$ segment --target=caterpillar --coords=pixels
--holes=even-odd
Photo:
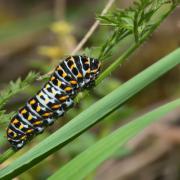
[[[23,107],[18,110],[17,114],[13,116],[10,122],[6,131],[7,133],[7,138],[11,146],[15,151],[20,149],[35,136],[43,132],[46,127],[53,124],[55,120],[59,117],[63,116],[66,111],[73,106],[73,100],[79,92],[83,90],[92,88],[95,84],[95,80],[98,76],[100,71],[100,62],[96,59],[85,56],[69,56],[60,63],[52,74],[48,82],[45,83],[41,90],[38,91],[36,95],[29,99]]]

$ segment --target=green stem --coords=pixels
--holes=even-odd
[[[115,61],[103,72],[101,74],[97,80],[96,81],[96,85],[98,85],[101,81],[107,77],[115,70],[125,61],[126,61],[129,56],[133,54],[134,51],[138,48],[149,38],[152,33],[171,12],[176,8],[176,5],[172,5],[169,11],[162,16],[159,21],[155,23],[153,27],[146,33],[142,36],[137,43],[135,43],[129,48]]]
[[[110,73],[118,68],[132,53],[141,45],[145,42],[145,41],[151,34],[160,24],[176,7],[176,5],[175,5],[171,7],[171,8],[167,13],[163,15],[159,21],[151,28],[151,30],[146,33],[138,42],[134,44],[126,51],[113,63],[102,73],[99,77],[96,82],[96,86],[98,84],[104,79],[108,76],[109,76]],[[8,149],[7,151],[3,153],[0,157],[0,163],[2,163],[7,159],[12,156],[15,152],[11,149]]]
[[[8,150],[3,153],[0,157],[0,165],[2,163],[10,157],[16,152],[14,151],[13,150],[9,148]]]

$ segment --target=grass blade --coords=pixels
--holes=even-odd
[[[173,110],[179,106],[180,108],[180,99],[178,99],[160,107],[140,117],[118,129],[109,135],[100,140],[95,144],[82,153],[72,160],[66,165],[60,169],[54,174],[50,177],[47,179],[49,180],[64,179],[69,179],[73,180],[77,179],[80,180],[85,178],[91,172],[96,169],[98,165],[99,165],[104,161],[106,160],[117,151],[121,151],[123,145],[126,143],[137,134],[150,124],[157,120],[163,116],[164,116],[169,112]]]
[[[122,85],[111,93],[106,96],[94,104],[74,118],[74,119],[57,131],[36,146],[6,167],[0,171],[0,179],[6,178],[10,179],[18,175],[28,169],[32,167],[41,161],[49,155],[56,151],[87,129],[99,121],[121,105],[145,87],[162,75],[180,63],[180,48],[177,49],[170,54],[140,73],[130,80]]]

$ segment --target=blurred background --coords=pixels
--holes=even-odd
[[[59,61],[59,59],[69,54],[74,48],[91,26],[95,20],[96,15],[100,14],[107,1],[103,0],[42,0],[0,0],[0,90],[6,87],[10,80],[15,80],[20,77],[24,78],[28,73],[31,70],[44,74],[53,68]],[[132,180],[135,178],[141,180],[173,180],[180,179],[180,118],[180,109],[178,109],[162,119],[158,123],[154,124],[130,142],[125,149],[123,158],[119,158],[117,153],[114,157],[103,164],[86,179],[110,180],[115,179],[125,179]],[[180,67],[177,67],[162,77],[154,83],[145,89],[125,105],[103,121],[95,126],[72,142],[66,147],[52,155],[25,173],[15,179],[44,179],[56,171],[61,166],[70,160],[78,154],[93,144],[99,139],[113,131],[116,128],[126,123],[136,117],[167,101],[176,98],[180,95]],[[80,102],[63,117],[58,121],[44,133],[36,138],[27,146],[22,151],[17,153],[18,156],[26,151],[60,127],[100,98],[112,91],[122,83],[126,81],[159,59],[178,47],[180,44],[180,12],[177,8],[172,15],[166,19],[154,33],[152,37],[119,69],[107,79],[105,80],[89,94],[87,98]],[[10,102],[6,105],[7,112],[15,111],[19,107],[31,96],[39,89],[42,82],[37,82],[26,90],[12,98]],[[109,30],[101,25],[88,41],[84,47],[96,47],[102,44],[108,36]],[[112,9],[127,7],[133,2],[129,0],[117,0]],[[0,151],[2,152],[9,147],[5,139],[1,135],[0,139],[1,143]],[[0,134],[4,135],[4,130],[1,130]],[[7,165],[13,160],[9,159]]]

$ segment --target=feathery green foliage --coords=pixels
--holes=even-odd
[[[15,82],[11,81],[7,87],[3,90],[0,93],[1,98],[0,101],[0,109],[2,109],[9,99],[13,96],[26,88],[38,77],[38,73],[30,72],[29,73],[23,81],[21,78],[18,78]],[[2,112],[1,113],[2,115]]]
[[[5,113],[5,110],[1,110],[0,113],[0,126],[2,127],[3,126],[7,126],[7,124],[11,118],[12,118],[15,113],[16,112]]]
[[[144,36],[144,34],[151,30],[156,22],[153,18],[156,12],[166,4],[169,4],[170,6],[175,5],[175,1],[161,0],[141,0],[139,1],[134,1],[133,5],[129,8],[125,9],[117,9],[113,12],[110,12],[103,16],[99,16],[98,18],[100,21],[102,26],[103,25],[110,26],[112,30],[112,34],[102,46],[100,51],[99,58],[99,59],[104,60],[106,60],[112,53],[112,49],[123,39],[129,35],[133,35],[136,43]]]
[[[39,74],[34,72],[29,72],[25,79],[23,80],[20,78],[18,78],[15,82],[11,81],[7,87],[3,90],[0,93],[0,125],[2,126],[6,126],[9,121],[15,113],[16,112],[12,112],[6,113],[6,112],[3,108],[9,100],[12,97],[16,94],[20,92],[26,88],[37,78]]]

